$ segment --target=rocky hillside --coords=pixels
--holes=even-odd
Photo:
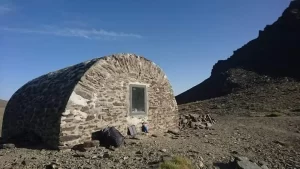
[[[230,69],[227,73],[229,77],[228,77],[227,81],[233,82],[240,86],[231,88],[230,94],[205,100],[179,105],[179,111],[182,113],[198,113],[203,114],[208,113],[222,115],[255,116],[282,115],[290,115],[288,116],[300,115],[300,84],[297,80],[290,78],[271,78],[267,76],[262,76],[256,73],[240,69]],[[223,88],[229,90],[231,87],[225,87]]]
[[[4,108],[6,106],[7,102],[8,101],[4,100],[0,99],[0,108]]]
[[[251,93],[260,93],[255,89],[263,85],[265,89],[270,91],[273,95],[272,91],[274,91],[271,86],[275,86],[281,84],[286,78],[287,80],[284,84],[289,81],[293,81],[293,83],[297,83],[296,81],[300,80],[300,65],[299,67],[300,55],[300,0],[293,0],[290,4],[288,8],[284,11],[281,17],[271,25],[267,25],[263,31],[259,31],[259,36],[234,52],[232,56],[226,60],[219,60],[213,67],[211,75],[207,80],[180,94],[176,97],[177,103],[181,104],[203,100],[214,98],[231,94],[250,88],[254,89]],[[271,88],[267,88],[269,84]],[[279,96],[278,92],[275,96]]]
[[[5,107],[7,103],[7,101],[5,100],[0,99],[0,136],[1,138],[2,125],[2,121],[5,108]]]

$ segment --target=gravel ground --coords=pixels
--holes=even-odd
[[[83,152],[71,150],[56,151],[52,150],[37,150],[21,148],[5,149],[0,149],[0,168],[11,168],[15,169],[20,168],[104,168],[114,168],[118,169],[125,168],[156,168],[163,157],[174,156],[185,156],[191,159],[196,168],[221,168],[219,169],[231,168],[228,164],[236,155],[248,157],[252,161],[258,164],[264,163],[270,168],[278,168],[282,169],[293,168],[300,168],[300,117],[285,117],[245,117],[223,116],[213,116],[217,121],[210,130],[204,129],[183,129],[178,136],[167,133],[167,134],[146,135],[140,136],[136,139],[126,139],[126,145],[115,150],[111,150],[100,147],[90,148]]]

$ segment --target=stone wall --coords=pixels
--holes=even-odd
[[[85,73],[76,86],[70,97],[64,113],[62,113],[61,123],[60,142],[60,146],[72,146],[91,139],[91,134],[107,126],[114,126],[121,131],[123,135],[127,134],[127,127],[130,125],[136,125],[139,130],[143,121],[148,122],[150,131],[164,131],[170,128],[178,126],[178,119],[177,106],[171,86],[166,76],[159,67],[152,62],[136,55],[126,54],[120,54],[102,58],[98,61]],[[129,89],[129,84],[143,84],[147,85],[148,97],[148,116],[130,116],[129,113],[130,102],[129,97],[130,94]]]
[[[61,113],[65,111],[65,107],[72,92],[74,87],[82,76],[98,59],[93,59],[95,60],[88,61],[53,72],[44,75],[30,81],[15,92],[7,104],[3,119],[2,134],[3,139],[6,140],[13,136],[15,136],[24,132],[32,132],[42,137],[44,142],[54,147],[58,146],[59,141],[60,123]]]

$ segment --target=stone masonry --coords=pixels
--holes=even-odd
[[[44,75],[27,83],[16,92],[9,101],[4,115],[2,137],[5,139],[24,131],[31,131],[42,137],[45,143],[54,147],[70,147],[92,139],[92,133],[100,130],[108,126],[113,126],[120,130],[122,134],[127,135],[127,126],[135,125],[139,131],[142,122],[147,122],[149,125],[149,130],[159,132],[178,127],[179,118],[176,101],[173,94],[172,88],[166,76],[160,68],[152,62],[143,57],[132,54],[118,54],[95,59],[85,62],[54,72]],[[130,104],[130,84],[142,84],[147,86],[147,115],[138,115],[132,116],[129,114]]]

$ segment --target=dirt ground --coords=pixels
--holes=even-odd
[[[113,151],[102,147],[90,148],[86,152],[82,152],[71,150],[58,151],[50,150],[35,150],[22,148],[8,149],[0,149],[0,168],[56,168],[114,168],[118,169],[125,168],[157,168],[162,157],[167,155],[174,156],[185,156],[191,159],[196,167],[200,168],[202,161],[205,168],[221,168],[219,169],[231,168],[227,164],[235,155],[244,156],[257,163],[266,163],[269,168],[277,168],[281,169],[296,168],[300,168],[300,116],[289,117],[285,116],[279,117],[245,117],[223,116],[213,116],[218,121],[213,126],[211,130],[203,129],[186,129],[180,132],[179,138],[169,133],[153,136],[150,134],[146,136],[140,136],[139,139],[126,139],[126,145]]]

